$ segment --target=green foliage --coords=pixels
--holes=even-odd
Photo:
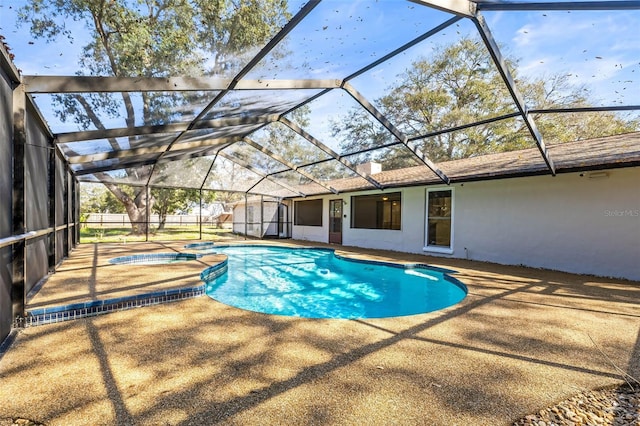
[[[275,154],[296,166],[312,163],[330,156],[288,127],[281,123],[275,121],[250,137]],[[304,169],[320,179],[333,179],[343,177],[331,162],[327,162],[313,166],[314,172]],[[307,128],[310,123],[310,107],[305,105],[289,113],[287,118],[302,128]],[[250,164],[256,165],[259,170],[271,171],[283,167],[281,163],[269,157],[261,155],[250,158]],[[285,177],[275,175],[280,179],[284,179],[284,183],[291,185],[302,185],[307,184],[311,181],[300,173],[290,172]]]
[[[199,191],[194,189],[182,189],[160,188],[151,188],[151,194],[155,200],[154,206],[152,210],[154,213],[163,214],[175,214],[181,211],[185,211],[191,206],[199,203]]]
[[[19,11],[20,22],[29,24],[31,35],[35,38],[53,42],[63,37],[76,41],[65,23],[72,21],[83,22],[87,30],[88,41],[79,60],[79,75],[135,77],[204,76],[229,76],[239,71],[256,49],[264,45],[290,18],[285,0],[161,0],[152,1],[132,0],[29,0]],[[113,118],[124,117],[126,126],[162,124],[176,120],[184,114],[192,118],[193,112],[211,99],[211,93],[198,94],[160,93],[145,92],[140,95],[142,107],[137,106],[129,93],[111,94],[67,94],[53,96],[57,116],[64,122],[74,122],[82,129],[106,129]],[[153,200],[146,200],[144,186],[128,191],[108,183],[107,187],[123,205],[132,222],[137,222],[153,204]],[[108,141],[114,150],[138,147],[144,138],[130,137],[125,142],[111,137]],[[138,175],[136,169],[126,170],[130,177],[144,184],[148,176]],[[137,227],[134,232],[145,232]]]
[[[31,35],[54,43],[60,36],[74,40],[74,35],[66,27],[67,20],[84,21],[90,32],[89,43],[84,46],[80,72],[86,75],[164,77],[172,76],[227,75],[238,71],[246,61],[246,55],[254,53],[256,47],[265,44],[290,17],[286,1],[270,0],[248,0],[237,2],[229,0],[195,0],[191,1],[167,0],[150,2],[134,1],[82,0],[67,1],[57,0],[32,0],[18,11],[21,22],[30,24]],[[137,123],[156,124],[175,119],[178,113],[196,100],[193,93],[187,95],[144,92],[143,97],[143,117],[137,117],[129,95],[103,94],[79,95],[58,95],[53,99],[58,103],[57,114],[64,121],[74,121],[82,128],[102,128],[104,118],[114,118],[126,111],[127,127]]]
[[[120,243],[141,242],[146,240],[146,235],[132,235],[130,228],[110,228],[97,227],[93,224],[82,228],[80,232],[80,243]],[[167,241],[168,240],[196,240],[200,239],[200,227],[191,225],[187,226],[169,226],[162,229],[152,229],[149,235],[149,240]],[[221,229],[209,224],[202,227],[202,239],[215,241],[235,238],[230,229]]]
[[[242,65],[244,55],[265,43],[290,19],[285,0],[245,0],[241,1],[223,0],[161,0],[149,2],[126,0],[115,1],[107,0],[31,0],[18,11],[21,22],[29,24],[31,35],[54,43],[60,37],[66,37],[73,41],[74,36],[66,27],[67,20],[83,21],[91,32],[91,40],[85,47],[81,63],[83,70],[93,75],[144,76],[197,75],[204,73],[214,74],[237,69]]]
[[[276,122],[270,124],[262,129],[260,133],[254,133],[251,137],[255,137],[257,142],[266,147],[276,154],[297,165],[307,163],[315,160],[315,153],[318,149],[288,127],[280,123]],[[288,114],[287,118],[302,127],[308,126],[309,122],[309,106],[303,106]],[[268,166],[272,160],[267,160],[266,164],[256,163],[268,169]]]
[[[159,214],[159,224],[160,228],[163,228],[168,214],[174,214],[180,211],[184,211],[191,205],[199,202],[199,191],[194,189],[180,189],[158,188],[151,189],[151,193],[154,198],[155,202],[152,209],[153,212]]]
[[[419,59],[409,67],[375,104],[402,132],[411,137],[433,134],[433,136],[415,141],[416,147],[435,162],[532,147],[534,143],[526,124],[520,120],[506,119],[447,133],[438,133],[441,129],[453,128],[513,113],[517,111],[513,100],[484,45],[480,40],[465,38],[454,44],[442,46],[434,50],[432,56]],[[640,127],[638,122],[625,120],[612,113],[593,112],[558,115],[550,114],[534,114],[533,118],[547,142],[565,142],[636,130]],[[567,78],[560,75],[529,79],[518,76],[513,61],[507,58],[506,62],[527,104],[537,109],[588,106],[590,94],[585,87],[570,85]],[[355,152],[389,142],[389,133],[371,119],[366,111],[355,109],[349,112],[348,119],[341,123],[333,123],[333,134],[340,140],[343,152]],[[397,146],[381,154],[373,155],[372,160],[382,162],[384,168],[388,169],[413,165],[415,160],[407,149]],[[567,127],[566,122],[574,123]]]
[[[80,203],[81,213],[126,213],[124,206],[103,184],[98,183],[94,184],[90,183],[80,183]],[[129,188],[122,188],[131,194],[134,192]]]

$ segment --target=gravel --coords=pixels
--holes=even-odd
[[[145,307],[55,324],[21,329],[0,362],[0,426],[45,424],[49,426],[134,424],[139,425],[263,424],[382,425],[514,425],[553,425],[585,424],[638,425],[638,394],[619,391],[624,373],[640,379],[640,325],[638,321],[640,283],[449,259],[428,259],[424,256],[360,250],[352,256],[388,261],[422,261],[455,271],[455,276],[469,287],[469,296],[459,304],[442,311],[415,316],[351,321],[307,319],[266,315],[237,309],[204,297]],[[150,251],[181,251],[184,243],[160,244],[80,245],[48,281],[37,296],[30,301],[30,307],[46,307],[195,285],[202,269],[216,259],[132,268],[107,264],[111,257]]]
[[[554,406],[542,410],[536,414],[528,415],[513,424],[517,426],[556,426],[599,425],[636,426],[640,425],[640,385],[636,385],[635,389],[627,385],[612,388],[582,392]]]
[[[20,418],[0,418],[0,426],[47,426],[45,425],[28,419]]]
[[[640,425],[640,387],[633,388],[626,385],[613,388],[582,392],[554,406],[542,410],[537,414],[528,415],[514,423],[514,426],[572,426],[593,425],[634,426]],[[0,418],[0,426],[47,426],[42,423],[22,418]]]

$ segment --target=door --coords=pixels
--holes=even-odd
[[[278,236],[281,238],[289,238],[288,231],[288,209],[287,205],[283,204],[278,204]]]
[[[342,232],[343,204],[343,200],[338,199],[336,200],[330,200],[329,209],[329,243],[338,244],[342,244]]]

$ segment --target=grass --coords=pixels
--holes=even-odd
[[[146,241],[146,235],[133,235],[130,227],[107,228],[103,227],[82,227],[80,231],[80,243],[107,243],[142,242]],[[200,228],[198,225],[169,226],[161,230],[152,227],[148,237],[149,241],[159,241],[200,239]],[[231,237],[232,233],[230,229],[222,229],[210,226],[202,226],[202,239],[218,239]]]

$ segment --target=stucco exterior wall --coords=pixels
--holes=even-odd
[[[384,192],[401,192],[401,230],[373,229],[355,229],[350,227],[351,219],[351,203],[350,196],[355,194],[349,194],[344,198],[347,203],[344,207],[344,212],[347,216],[343,218],[343,244],[367,248],[382,249],[404,252],[418,253],[422,251],[424,236],[424,219],[425,191],[424,187],[412,187],[399,190],[393,189]],[[361,194],[377,194],[381,191],[368,191]]]
[[[432,189],[453,189],[454,202],[453,225],[453,253],[447,254],[425,251],[425,204],[427,187],[413,187],[387,191],[402,192],[402,224],[399,230],[350,229],[350,196],[381,192],[372,191],[323,197],[323,223],[322,227],[293,226],[292,237],[296,239],[323,242],[328,242],[328,209],[330,199],[344,199],[343,245],[462,258],[506,264],[521,265],[578,273],[640,280],[640,167],[606,171],[606,176],[591,178],[589,173],[579,173],[507,179],[428,187]]]
[[[327,196],[323,197],[323,217],[322,226],[299,226],[294,224],[292,230],[292,239],[315,241],[327,243],[329,230],[329,200],[343,199],[343,245],[379,249],[418,253],[422,252],[424,237],[424,214],[425,192],[424,186],[408,188],[388,190],[387,192],[401,192],[402,211],[401,230],[373,229],[361,229],[351,228],[351,196],[357,195],[380,194],[378,190]],[[311,200],[319,197],[308,197],[304,200]]]
[[[292,210],[291,214],[292,220],[292,238],[295,239],[321,242],[328,243],[329,215],[329,199],[336,199],[343,198],[345,197],[330,196],[325,197],[308,197],[303,200],[311,200],[321,198],[323,199],[322,216],[322,227],[314,226],[305,226],[295,225],[295,201],[292,205]]]
[[[469,183],[456,190],[455,235],[454,256],[461,257],[466,254],[468,258],[507,264],[517,264],[593,275],[621,277],[640,281],[640,168],[609,170],[606,177],[590,178],[587,172],[582,177],[579,173],[523,178],[500,181]]]
[[[239,203],[233,207],[233,232],[239,234],[244,235],[246,230],[247,235],[256,237],[273,236],[278,236],[278,202],[266,201],[265,202],[255,201],[249,201],[247,204],[247,209],[253,209],[253,219],[248,222],[245,227],[246,213],[249,211],[245,209],[245,203]]]

